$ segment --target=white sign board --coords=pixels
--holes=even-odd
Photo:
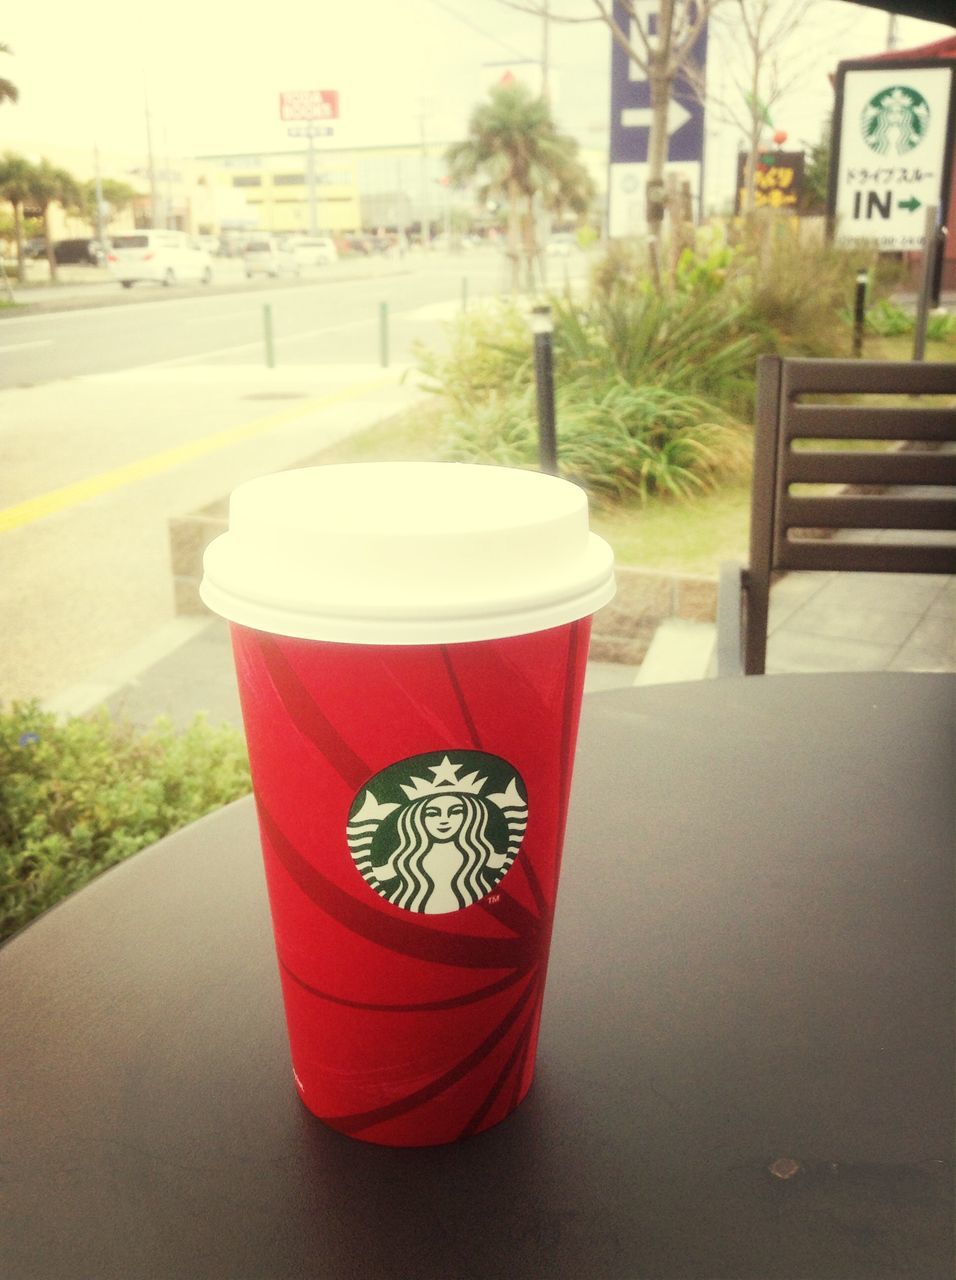
[[[926,205],[940,205],[944,198],[944,180],[948,172],[947,158],[952,146],[952,96],[953,74],[951,65],[913,67],[891,61],[880,67],[842,70],[842,106],[836,126],[837,147],[834,210],[836,217],[835,239],[839,243],[868,242],[887,252],[918,250],[922,247]]]
[[[642,235],[646,232],[646,196],[647,176],[649,167],[647,163],[629,163],[611,164],[609,174],[608,235],[612,238],[624,238]],[[689,183],[694,208],[699,207],[701,164],[697,162],[671,163],[667,165],[666,173]]]
[[[332,90],[301,90],[280,92],[280,118],[284,121],[308,121],[337,119],[339,115],[338,91]]]

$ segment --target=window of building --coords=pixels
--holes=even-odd
[[[283,174],[275,174],[273,177],[273,184],[278,186],[301,185],[305,183],[305,175],[302,173],[285,173]]]
[[[233,187],[260,187],[263,181],[259,175],[242,175],[233,177]]]

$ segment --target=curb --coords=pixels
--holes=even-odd
[[[58,716],[65,717],[85,715],[118,694],[126,685],[137,683],[139,677],[162,659],[171,655],[209,627],[213,615],[202,617],[178,617],[165,624],[120,656],[105,663],[86,680],[65,688],[42,703],[44,709]]]

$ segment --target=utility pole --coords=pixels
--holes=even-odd
[[[103,208],[103,202],[99,147],[96,143],[94,149],[94,181],[95,215],[95,234],[98,245],[102,248],[104,241]]]
[[[316,172],[315,139],[313,128],[308,128],[307,133],[308,150],[307,155],[309,232],[312,237],[316,236],[318,231],[316,193]]]
[[[549,41],[550,31],[549,0],[542,0],[542,44],[541,67],[541,96],[545,102],[550,102],[549,65]]]
[[[427,158],[425,120],[425,104],[423,99],[421,103],[422,110],[419,116],[421,153],[420,154],[420,211],[421,243],[424,250],[430,242],[430,233],[428,229],[427,206]]]
[[[148,91],[145,91],[145,111],[148,157],[149,182],[150,188],[150,226],[159,228],[159,203],[156,172],[152,138],[151,116],[148,95]]]
[[[165,165],[165,225],[169,228],[173,220],[173,211],[174,205],[173,200],[171,162],[168,135],[168,129],[164,123],[163,131],[164,135]]]

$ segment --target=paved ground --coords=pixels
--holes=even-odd
[[[911,670],[956,671],[956,578],[811,573],[788,575],[773,588],[767,673],[829,671]],[[79,714],[102,704],[142,725],[166,715],[182,728],[202,711],[213,721],[241,725],[227,625],[218,618],[179,618],[161,628],[133,648],[120,662],[113,662],[48,702],[51,708],[65,714]],[[586,692],[634,684],[641,676],[637,667],[591,662],[588,669]],[[668,667],[666,661],[656,663],[656,680],[689,678],[679,665]]]

